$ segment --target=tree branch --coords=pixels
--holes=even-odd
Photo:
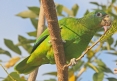
[[[58,81],[68,81],[68,68],[63,69],[63,67],[66,63],[64,52],[63,43],[61,38],[60,31],[57,18],[55,7],[53,0],[42,0],[44,10],[45,14],[48,24],[48,30],[49,28],[50,36],[51,40],[54,53],[55,63],[56,61],[57,71]]]
[[[45,25],[45,20],[44,11],[42,3],[42,2],[41,0],[40,12],[38,22],[37,35],[37,39],[39,37],[44,30],[45,28],[44,29]],[[28,78],[28,81],[35,81],[37,76],[38,70],[40,68],[35,69],[33,72],[31,72]]]

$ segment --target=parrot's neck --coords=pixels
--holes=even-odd
[[[95,21],[94,16],[90,15],[92,16],[84,16],[84,17],[79,19],[79,21],[83,26],[92,31],[92,30],[96,32],[97,30],[101,28],[100,23],[101,22]]]
[[[91,23],[94,21],[89,21],[89,23],[84,21],[86,21],[86,20],[82,18],[80,20],[79,18],[79,22],[78,20],[79,24],[81,24],[81,30],[82,30],[87,34],[91,34],[89,33],[95,34],[101,27],[100,26],[96,24],[96,25]]]

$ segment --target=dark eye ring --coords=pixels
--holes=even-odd
[[[96,15],[96,16],[101,17],[102,17],[102,13],[98,12]]]

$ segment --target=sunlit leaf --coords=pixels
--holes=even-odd
[[[72,11],[68,9],[68,8],[64,6],[63,9],[63,11],[67,13],[69,17],[70,16],[74,16],[73,15]]]
[[[72,8],[73,16],[76,16],[78,11],[79,7],[76,3]]]
[[[59,4],[56,4],[57,15],[60,16],[64,16],[62,13],[63,9],[63,5]]]
[[[13,51],[19,54],[21,54],[21,52],[18,46],[14,45],[14,44],[11,40],[7,39],[4,39],[4,42],[7,47]]]
[[[93,76],[93,81],[103,81],[104,75],[104,73],[102,72],[100,73],[95,73]]]
[[[97,68],[97,67],[90,63],[88,63],[88,66],[96,72],[98,73],[99,72]]]
[[[11,53],[10,55],[9,51],[3,50],[5,49],[0,48],[0,54],[4,54],[10,57],[11,57]]]
[[[117,81],[117,79],[115,78],[108,78],[107,77],[108,81]]]
[[[35,13],[37,15],[39,15],[40,8],[35,6],[31,7],[28,7],[28,9]]]
[[[10,59],[5,65],[6,68],[9,68],[15,65],[20,59],[20,57],[14,57]]]
[[[73,71],[71,71],[73,70],[69,71],[69,77],[68,81],[76,81],[76,76],[75,76]]]
[[[14,78],[12,79],[8,76],[3,81],[26,81],[26,80],[24,80],[23,78],[20,78],[19,74],[17,72],[12,72],[12,73],[10,73],[10,75],[11,77]],[[13,80],[13,79],[15,79]]]
[[[95,55],[94,51],[90,50],[87,52],[87,58],[90,59]]]
[[[32,18],[30,19],[32,24],[35,28],[36,30],[38,25],[38,20],[34,18]]]
[[[30,10],[27,10],[22,12],[21,12],[16,15],[17,16],[24,18],[35,18],[39,16],[37,15],[32,11]]]

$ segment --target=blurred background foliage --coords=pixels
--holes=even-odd
[[[91,5],[96,5],[97,7],[97,9],[104,10],[105,11],[114,18],[114,21],[112,26],[108,32],[107,32],[98,45],[97,45],[92,49],[88,52],[86,58],[88,60],[80,60],[77,65],[73,66],[69,68],[69,81],[81,81],[83,80],[81,79],[86,77],[81,77],[82,74],[86,72],[86,70],[92,69],[95,73],[92,76],[92,81],[104,81],[104,79],[107,79],[107,81],[117,81],[117,78],[113,77],[110,77],[107,75],[111,74],[115,76],[114,72],[114,68],[112,71],[111,69],[113,68],[109,68],[107,65],[108,63],[103,62],[102,59],[99,58],[99,55],[100,57],[102,52],[106,53],[104,58],[106,58],[106,54],[115,55],[113,56],[117,57],[117,42],[116,38],[117,30],[117,23],[116,25],[117,19],[117,9],[116,0],[112,0],[110,3],[109,1],[107,5],[100,4],[96,2],[90,2]],[[35,29],[35,31],[33,31],[26,33],[31,37],[27,38],[26,37],[19,35],[18,37],[18,41],[20,41],[16,44],[14,44],[13,40],[5,39],[4,40],[4,44],[11,50],[21,56],[13,57],[12,54],[10,52],[0,47],[0,54],[5,54],[5,55],[10,57],[9,62],[8,60],[4,66],[5,67],[8,69],[14,66],[19,60],[23,58],[21,55],[22,54],[22,50],[18,47],[22,47],[25,50],[30,54],[32,47],[36,39],[36,32],[37,28],[39,11],[40,11],[40,8],[35,6],[30,6],[32,7],[28,7],[28,10],[24,11],[21,12],[16,15],[23,18],[29,18],[32,24]],[[74,4],[71,9],[69,9],[63,5],[62,4],[58,4],[54,3],[56,4],[57,15],[59,19],[63,18],[64,17],[76,17],[77,14],[80,13],[78,4]],[[17,81],[26,81],[26,77],[24,75],[22,76],[18,74],[15,72],[11,72],[10,75]],[[90,47],[101,35],[102,37],[103,32],[104,32],[102,28],[98,33],[96,33],[94,37],[91,41],[89,45]],[[57,73],[55,72],[49,72],[42,75],[49,75],[57,77]],[[5,78],[4,77],[3,81],[12,81],[10,77],[9,76]],[[43,81],[57,81],[56,78],[51,78]],[[85,10],[87,11],[83,14],[85,15],[89,13],[89,10]],[[96,10],[96,9],[92,9],[92,11]],[[1,64],[2,62],[2,60],[0,60]],[[33,36],[35,39],[32,39]],[[115,64],[116,62],[117,60],[115,60]],[[89,75],[88,73],[87,75]]]

